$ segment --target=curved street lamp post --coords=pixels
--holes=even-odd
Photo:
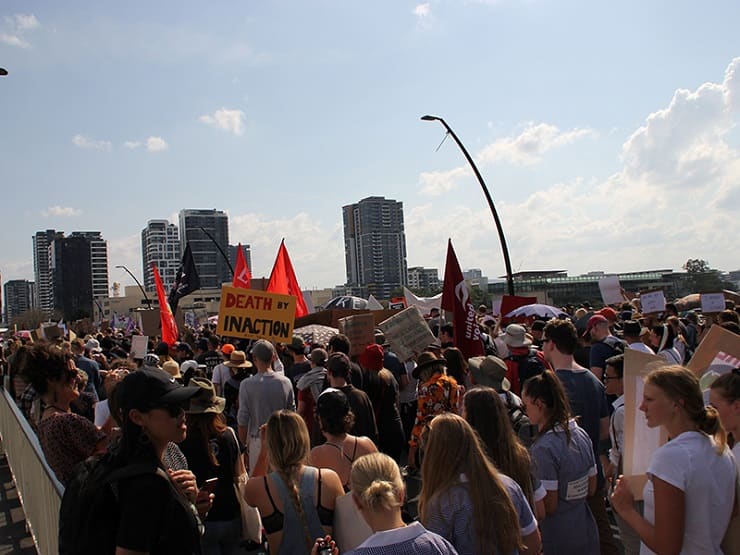
[[[126,266],[122,265],[117,265],[116,268],[118,269],[122,269],[128,273],[134,280],[140,289],[144,297],[144,299],[147,304],[149,309],[151,309],[152,302],[150,298],[148,297],[146,292],[142,285],[136,277]]]
[[[514,288],[511,264],[507,245],[501,222],[488,189],[481,175],[472,158],[460,140],[443,118],[437,116],[425,115],[420,118],[424,121],[439,121],[444,127],[449,135],[451,135],[466,158],[480,184],[487,201],[497,229],[503,254],[506,271],[507,287],[509,295],[514,295]]]

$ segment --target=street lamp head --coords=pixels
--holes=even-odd
[[[8,75],[8,71],[4,68],[0,68],[0,76],[4,76]]]
[[[442,119],[438,117],[430,115],[425,115],[421,117],[421,120],[426,121],[436,121]]]
[[[120,269],[124,269],[125,267],[121,265],[116,265],[115,268]]]

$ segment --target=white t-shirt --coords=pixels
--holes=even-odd
[[[641,341],[638,341],[634,343],[628,344],[628,348],[634,350],[650,354],[655,354],[653,350],[647,345]]]
[[[720,544],[728,525],[733,508],[735,483],[737,471],[727,447],[721,456],[716,453],[714,440],[705,434],[692,431],[683,433],[658,449],[653,456],[647,472],[649,478],[644,489],[644,516],[653,525],[655,518],[655,503],[652,479],[656,477],[683,491],[685,496],[684,536],[681,555],[722,555]],[[656,555],[642,543],[640,555]]]
[[[98,427],[102,427],[107,421],[110,416],[110,410],[107,398],[105,400],[97,402],[94,407],[94,424]]]
[[[732,452],[734,456],[736,465],[738,469],[739,474],[740,472],[740,442],[736,442],[732,450]]]
[[[223,388],[224,384],[228,381],[231,376],[229,367],[227,367],[225,363],[221,363],[214,368],[212,376],[212,380],[213,384],[219,384],[221,387],[221,393],[223,393]]]

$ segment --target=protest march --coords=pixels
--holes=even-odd
[[[58,553],[289,554],[555,554],[739,553],[740,317],[734,302],[708,292],[699,309],[681,310],[659,290],[630,294],[609,276],[602,284],[603,306],[547,306],[525,297],[505,296],[497,313],[488,305],[474,306],[450,240],[441,296],[430,298],[409,297],[397,308],[308,311],[284,242],[264,291],[252,289],[250,271],[241,257],[232,283],[223,285],[219,313],[204,323],[190,321],[180,330],[175,319],[178,302],[193,291],[194,268],[182,273],[168,295],[154,266],[160,323],[151,336],[128,320],[111,321],[87,332],[49,324],[27,333],[7,332],[2,359],[6,387],[36,436],[46,462],[63,490],[57,523]]]

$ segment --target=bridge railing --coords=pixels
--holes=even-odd
[[[25,514],[28,527],[38,551],[42,555],[58,553],[58,531],[59,509],[64,489],[47,463],[35,433],[17,406],[6,382],[0,401],[0,435],[7,460],[15,481],[19,498]]]

